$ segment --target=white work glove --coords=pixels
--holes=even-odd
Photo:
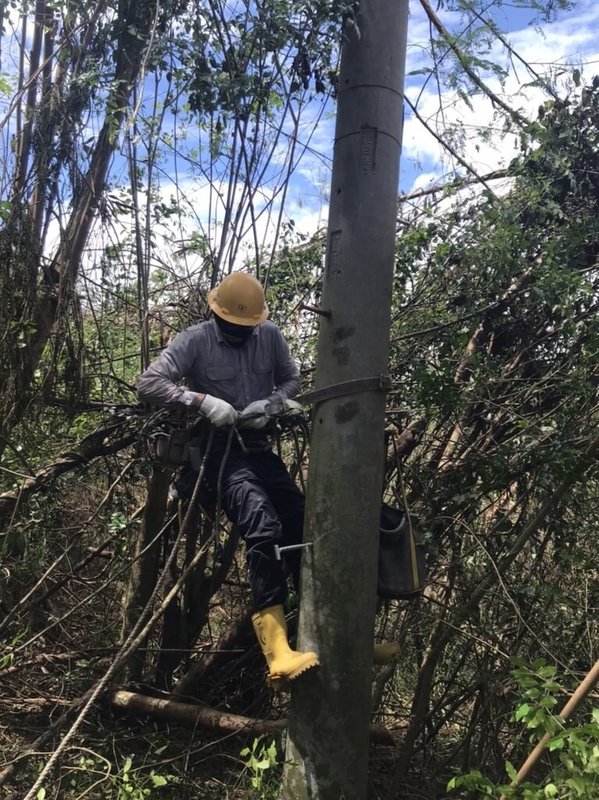
[[[259,430],[263,428],[268,424],[270,420],[266,413],[267,408],[270,404],[273,398],[269,397],[264,399],[258,400],[251,403],[239,414],[239,423],[241,428]]]
[[[200,405],[200,412],[217,428],[234,425],[237,421],[239,415],[235,408],[228,402],[213,396],[206,394]]]
[[[303,410],[301,404],[295,401],[284,398],[276,394],[268,398],[250,403],[240,414],[239,419],[240,427],[255,429],[262,429],[275,417],[290,411],[299,411]]]
[[[299,412],[304,411],[304,408],[300,402],[294,400],[288,399],[283,399],[284,408],[284,412]]]

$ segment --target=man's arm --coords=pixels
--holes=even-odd
[[[138,395],[141,401],[163,406],[183,404],[188,405],[200,405],[205,396],[188,390],[177,383],[191,371],[195,357],[194,345],[191,333],[187,330],[179,334],[163,352],[148,368],[141,376],[138,383]]]
[[[182,405],[194,407],[216,427],[234,425],[239,414],[229,403],[219,398],[206,394],[192,391],[178,385],[178,381],[189,374],[194,364],[198,330],[192,334],[188,329],[177,336],[173,342],[166,349],[148,368],[141,376],[138,385],[138,396],[143,401],[163,406]]]
[[[300,387],[300,378],[299,367],[291,356],[288,344],[279,329],[273,323],[265,323],[268,327],[264,329],[265,342],[274,354],[274,365],[273,372],[274,386],[270,395],[252,402],[240,413],[240,421],[241,427],[260,430],[268,425],[270,420],[270,414],[280,413],[279,409],[273,412],[273,405],[276,409],[281,404],[282,410],[286,408],[286,401],[298,394]]]

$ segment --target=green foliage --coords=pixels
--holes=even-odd
[[[159,772],[153,768],[135,767],[132,755],[124,757],[121,767],[113,773],[111,763],[100,754],[88,751],[78,758],[71,771],[71,776],[68,782],[70,792],[89,791],[95,787],[100,794],[93,795],[108,800],[145,800],[145,798],[174,797],[173,791],[177,782],[175,776]],[[88,789],[83,788],[89,784]]]
[[[337,44],[345,4],[337,2],[288,2],[284,0],[269,0],[254,8],[249,4],[225,11],[219,21],[212,8],[197,7],[197,16],[190,28],[198,53],[193,66],[193,75],[189,88],[189,109],[205,116],[214,116],[212,145],[217,152],[223,142],[222,132],[232,113],[241,118],[254,118],[277,111],[286,101],[287,91],[297,100],[312,86],[315,93],[323,94],[327,89],[325,82],[330,83],[336,57]],[[279,69],[277,63],[283,52],[291,53],[284,73]]]
[[[390,369],[394,387],[387,424],[423,432],[399,466],[410,504],[429,532],[430,617],[455,632],[443,634],[424,618],[418,632],[422,653],[440,651],[425,713],[421,682],[414,683],[414,708],[421,713],[421,747],[428,748],[450,736],[463,763],[462,789],[470,787],[476,796],[499,796],[507,759],[516,761],[525,755],[508,722],[513,710],[504,689],[510,680],[508,656],[533,662],[541,646],[575,674],[585,671],[593,657],[597,613],[593,520],[599,512],[596,459],[587,454],[597,431],[597,357],[599,350],[597,173],[598,87],[593,85],[575,95],[570,102],[549,104],[524,139],[522,154],[511,167],[512,176],[497,195],[461,192],[456,203],[448,190],[443,213],[408,209],[397,245]],[[522,721],[536,737],[556,723],[553,668],[539,666],[544,683],[533,682],[519,705]],[[583,771],[593,774],[593,742],[591,738]],[[575,750],[574,738],[565,737],[565,746]]]
[[[549,736],[546,747],[546,756],[543,768],[545,777],[534,782],[525,782],[515,787],[517,771],[509,761],[504,767],[511,784],[498,784],[478,770],[452,778],[447,786],[448,790],[463,790],[479,796],[517,800],[545,800],[552,797],[561,800],[573,800],[579,797],[588,800],[596,796],[599,790],[599,707],[584,715],[579,725],[563,721],[551,711],[564,695],[564,688],[556,681],[557,669],[540,658],[528,666],[520,659],[516,659],[517,665],[511,673],[518,686],[518,702],[511,719],[532,733],[529,739],[532,748],[545,734]]]
[[[599,228],[596,211],[596,152],[592,129],[597,131],[597,90],[584,90],[579,107],[557,105],[543,119],[540,145],[529,151],[513,166],[517,180],[511,193],[499,200],[479,201],[409,231],[398,243],[397,289],[403,292],[392,333],[393,356],[410,416],[425,410],[427,414],[459,416],[470,409],[464,432],[469,428],[471,438],[493,426],[495,447],[503,449],[503,463],[521,464],[523,469],[542,462],[556,477],[571,470],[579,421],[593,408],[594,384],[592,377],[599,339],[594,271]],[[500,426],[489,424],[500,408],[504,410]],[[478,332],[471,322],[473,317],[480,326]]]
[[[23,630],[18,632],[7,642],[2,644],[2,649],[0,649],[0,670],[8,669],[13,666],[15,660],[13,651],[15,646],[25,637],[26,631]]]
[[[155,790],[167,786],[169,782],[168,777],[157,773],[152,769],[146,775],[142,775],[137,771],[133,770],[133,758],[127,757],[124,762],[120,773],[115,780],[115,788],[118,793],[118,800],[139,800],[156,795]]]
[[[271,312],[270,316],[284,331],[294,355],[304,367],[309,367],[314,364],[316,356],[316,315],[301,311],[302,304],[318,306],[319,302],[322,274],[324,239],[318,235],[309,239],[295,231],[295,225],[292,221],[285,226],[282,238],[282,245],[279,249],[266,277],[266,298]]]
[[[258,737],[253,740],[251,747],[246,747],[241,750],[240,755],[244,761],[246,769],[250,776],[250,782],[258,797],[262,800],[274,800],[278,791],[278,781],[272,776],[279,763],[276,742],[272,739],[269,744],[262,737]]]

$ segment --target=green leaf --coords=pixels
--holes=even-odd
[[[506,771],[510,780],[514,781],[517,777],[517,771],[511,762],[507,761],[505,765]]]
[[[542,698],[539,703],[539,707],[548,709],[553,708],[557,703],[557,698],[550,696]]]
[[[584,796],[586,788],[584,779],[578,776],[572,776],[565,781],[566,785],[574,788],[578,796]]]
[[[44,787],[40,788],[36,796],[37,800],[44,800],[44,799],[46,795],[46,791]]]
[[[11,202],[4,200],[0,201],[0,216],[3,220],[7,220],[11,213],[13,207]]]
[[[166,778],[160,775],[153,774],[150,776],[154,787],[159,787],[165,786],[169,783]]]

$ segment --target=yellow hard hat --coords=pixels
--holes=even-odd
[[[225,277],[220,284],[210,291],[207,298],[208,304],[215,314],[231,323],[244,326],[255,326],[268,318],[269,311],[265,302],[264,291],[258,280],[246,273],[236,272]]]

